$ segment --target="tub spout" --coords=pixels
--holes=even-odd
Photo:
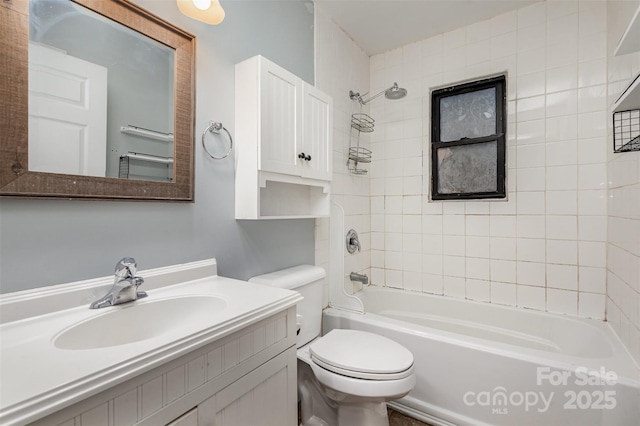
[[[368,285],[369,281],[369,277],[365,274],[361,274],[354,272],[350,272],[350,277],[351,281],[361,282],[362,284],[367,285]]]

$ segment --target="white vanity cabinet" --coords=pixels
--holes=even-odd
[[[181,416],[177,419],[168,424],[167,426],[194,426],[198,425],[198,407],[196,407]]]
[[[295,307],[291,307],[165,364],[35,422],[34,425],[94,426],[159,425],[184,426],[201,425],[297,425],[296,354],[296,314]]]
[[[256,56],[237,64],[235,70],[235,121],[237,166],[236,181],[236,219],[261,219],[276,218],[323,217],[329,215],[329,195],[332,172],[332,99],[290,72],[260,56]]]

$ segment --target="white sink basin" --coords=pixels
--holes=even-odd
[[[227,302],[223,299],[218,297],[206,295],[207,296],[186,296],[155,300],[146,299],[97,310],[97,316],[71,326],[54,336],[53,344],[57,349],[78,350],[94,349],[122,345],[142,341],[170,333],[177,329],[200,328],[204,324],[208,324],[212,316],[226,308]]]

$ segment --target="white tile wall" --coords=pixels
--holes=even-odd
[[[607,120],[607,151],[608,155],[607,172],[597,169],[598,179],[584,181],[591,187],[597,186],[602,175],[606,176],[605,182],[608,186],[608,208],[606,241],[603,234],[590,229],[590,224],[605,220],[602,216],[589,217],[592,221],[585,221],[579,228],[580,235],[592,242],[585,261],[593,263],[598,253],[607,251],[607,298],[589,298],[581,299],[579,309],[580,313],[598,310],[606,304],[608,320],[636,360],[640,364],[640,152],[617,154],[612,153],[613,138],[610,120]],[[612,103],[631,78],[640,72],[640,52],[617,57],[610,56],[608,61],[607,78],[609,93],[607,103]],[[610,2],[607,7],[609,44],[608,48],[609,54],[625,28],[630,17],[640,5],[640,0],[626,2]],[[590,288],[598,286],[596,277],[591,277],[584,285]]]
[[[376,205],[384,204],[384,209],[377,209],[379,232],[384,234],[376,248],[389,254],[372,258],[372,266],[386,271],[421,272],[423,285],[419,286],[414,278],[410,287],[426,292],[567,314],[605,318],[606,260],[607,107],[606,2],[561,1],[540,3],[372,57],[370,63],[372,93],[396,81],[410,91],[407,99],[394,102],[381,100],[371,104],[370,112],[383,132],[374,136],[372,174],[386,179],[384,183],[371,179],[371,192],[376,191]],[[433,88],[507,72],[508,96],[508,201],[432,202],[428,200],[430,92]],[[388,178],[403,171],[405,176],[422,175],[421,203],[416,202],[414,189],[409,193],[405,184],[389,183]],[[422,247],[404,238],[389,238],[416,232],[415,221],[402,219],[418,214],[422,215]],[[422,151],[404,152],[402,141],[422,139]],[[407,114],[407,105],[421,105],[420,115]],[[421,247],[421,269],[414,257],[405,257]],[[410,210],[406,209],[406,196],[412,196]],[[376,286],[392,284],[374,279]],[[385,279],[389,274],[376,274],[376,278]]]
[[[345,284],[349,290],[356,290],[347,276],[352,271],[372,275],[371,261],[383,262],[387,259],[400,271],[403,267],[402,244],[402,186],[395,190],[387,177],[403,176],[403,164],[397,164],[390,158],[384,160],[381,173],[374,178],[349,174],[345,167],[350,139],[355,136],[350,129],[351,113],[360,112],[356,102],[349,100],[349,90],[364,93],[369,89],[370,66],[382,70],[388,65],[371,60],[343,31],[324,14],[321,7],[315,6],[315,39],[316,57],[315,86],[331,96],[334,102],[333,167],[332,199],[345,209],[345,232],[352,227],[359,233],[362,251],[352,255],[345,253]],[[315,235],[316,247],[316,264],[325,268],[329,273],[329,219],[318,219],[316,223]],[[400,202],[393,205],[397,208],[393,216],[385,217],[384,197],[369,197],[381,191],[383,196],[386,189],[398,194]],[[400,242],[396,251],[385,252],[385,230],[397,229]],[[361,134],[361,146],[370,147],[373,143],[368,134]],[[380,269],[374,275],[377,281],[385,280],[384,270]],[[409,200],[406,205],[407,211],[412,211],[418,201]],[[370,180],[379,183],[379,187],[370,189]],[[402,278],[393,280],[402,285]]]
[[[346,207],[347,222],[366,236],[363,254],[345,259],[347,274],[351,269],[370,273],[373,284],[598,319],[606,317],[640,363],[640,154],[612,155],[609,105],[640,68],[640,53],[614,58],[608,56],[639,1],[554,1],[548,0],[369,58],[316,6],[316,84],[334,97],[335,111],[333,198]],[[508,199],[504,201],[432,202],[428,201],[430,89],[504,72],[508,74],[508,132],[507,137]],[[368,112],[376,119],[376,129],[364,143],[372,149],[374,159],[365,178],[349,175],[343,166],[350,133],[348,122],[354,107],[345,95],[349,90],[377,92],[395,81],[410,91],[406,99],[393,102],[381,99],[370,104]],[[328,221],[319,220],[316,228],[317,264],[328,265]]]

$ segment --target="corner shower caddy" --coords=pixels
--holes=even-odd
[[[369,133],[373,132],[375,120],[368,115],[362,112],[362,106],[368,103],[384,94],[386,99],[395,100],[404,98],[407,94],[407,90],[398,86],[397,82],[394,82],[392,86],[371,96],[367,93],[361,95],[357,92],[350,91],[349,94],[350,99],[358,102],[360,107],[360,112],[352,114],[351,119],[351,128],[356,130],[355,145],[352,143],[354,142],[353,131],[350,139],[347,166],[349,171],[354,174],[363,175],[369,171],[358,167],[360,163],[371,163],[371,150],[360,146],[360,137],[361,133]]]
[[[640,74],[637,74],[615,102],[613,106],[613,115],[614,153],[620,153],[634,151],[640,151]],[[614,51],[614,56],[620,56],[636,52],[640,52],[640,5],[638,5]]]
[[[613,127],[614,153],[618,153],[634,151],[640,151],[640,74],[638,74],[615,102],[613,108]]]
[[[350,138],[350,143],[347,164],[349,171],[354,174],[363,175],[369,171],[359,167],[359,164],[364,163],[370,163],[371,159],[372,151],[366,148],[360,146],[360,133],[371,133],[374,129],[375,120],[365,113],[360,112],[352,114],[351,119],[351,128],[356,131],[356,135]],[[353,143],[355,138],[355,146]]]
[[[616,112],[613,115],[614,139],[614,153],[628,152],[631,151],[640,151],[640,109]]]

